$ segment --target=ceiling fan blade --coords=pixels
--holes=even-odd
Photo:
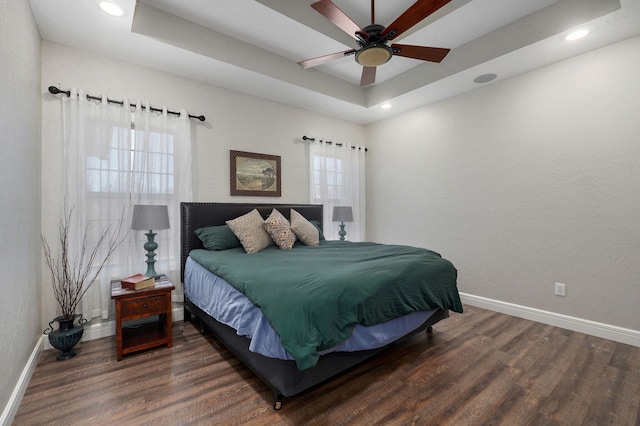
[[[367,34],[337,6],[330,0],[321,0],[311,4],[312,9],[313,8],[328,19],[333,23],[352,37],[357,40],[356,33],[357,32],[368,38]]]
[[[361,78],[360,86],[364,86],[375,83],[376,73],[376,67],[368,67],[364,66]]]
[[[341,58],[352,54],[356,52],[356,49],[345,50],[347,51],[338,52],[318,57],[297,62],[298,65],[305,69],[319,65],[328,61]]]
[[[451,1],[449,0],[419,0],[415,3],[381,32],[381,36],[384,36],[395,30],[395,33],[388,39],[390,40],[394,39],[445,5]]]
[[[397,44],[392,44],[391,47],[394,51],[394,56],[398,56],[405,57],[438,63],[441,62],[450,51],[450,49],[432,47]],[[396,53],[396,49],[401,50]]]

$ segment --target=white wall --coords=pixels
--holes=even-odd
[[[309,202],[307,144],[293,143],[304,135],[324,137],[336,141],[345,141],[354,144],[364,144],[364,126],[314,113],[157,71],[113,60],[43,40],[43,87],[55,85],[64,90],[74,86],[94,95],[105,93],[112,99],[148,100],[152,106],[166,106],[174,111],[185,107],[191,114],[206,115],[206,122],[193,121],[195,143],[194,188],[196,201],[248,202],[265,202],[276,203]],[[282,156],[282,197],[275,198],[255,197],[231,197],[229,185],[229,153],[231,149]],[[46,178],[43,189],[43,221],[46,235],[57,223],[58,200],[53,189],[62,179],[61,158],[60,105],[58,96],[45,94],[43,99],[43,158],[48,158],[43,167]],[[44,312],[43,322],[54,317],[55,305],[51,300],[49,287],[45,285]]]
[[[0,270],[2,274],[2,295],[0,302],[0,413],[5,409],[19,380],[21,374],[41,334],[40,267],[40,129],[40,38],[27,0],[0,1],[0,58],[0,74],[2,82],[2,95],[0,99],[0,185]],[[5,411],[0,422],[7,421],[9,413]]]
[[[431,248],[453,261],[459,271],[459,288],[461,292],[640,331],[640,88],[640,38],[636,37],[427,107],[367,126],[368,165],[368,238],[378,241],[404,243]],[[554,283],[566,283],[567,297],[554,295]]]

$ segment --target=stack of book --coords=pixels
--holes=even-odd
[[[141,274],[137,274],[130,277],[121,280],[121,285],[123,289],[138,290],[155,286],[155,278],[146,276]]]

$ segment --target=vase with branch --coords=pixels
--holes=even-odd
[[[88,239],[89,235],[88,224],[85,228],[76,254],[71,249],[73,207],[67,208],[65,204],[64,214],[60,221],[58,229],[58,251],[55,255],[46,239],[41,237],[43,246],[45,262],[50,272],[53,290],[60,315],[52,320],[44,333],[48,335],[51,345],[63,353],[56,358],[60,360],[68,359],[76,355],[71,349],[80,341],[84,330],[83,325],[88,321],[80,314],[76,314],[76,310],[86,292],[96,280],[122,240],[120,238],[124,216],[114,226],[110,225],[100,233],[94,244],[90,247]],[[53,322],[58,322],[59,328],[54,331]]]

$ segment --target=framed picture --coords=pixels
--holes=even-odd
[[[232,196],[256,196],[281,197],[281,157],[279,156],[230,150],[230,191]]]

